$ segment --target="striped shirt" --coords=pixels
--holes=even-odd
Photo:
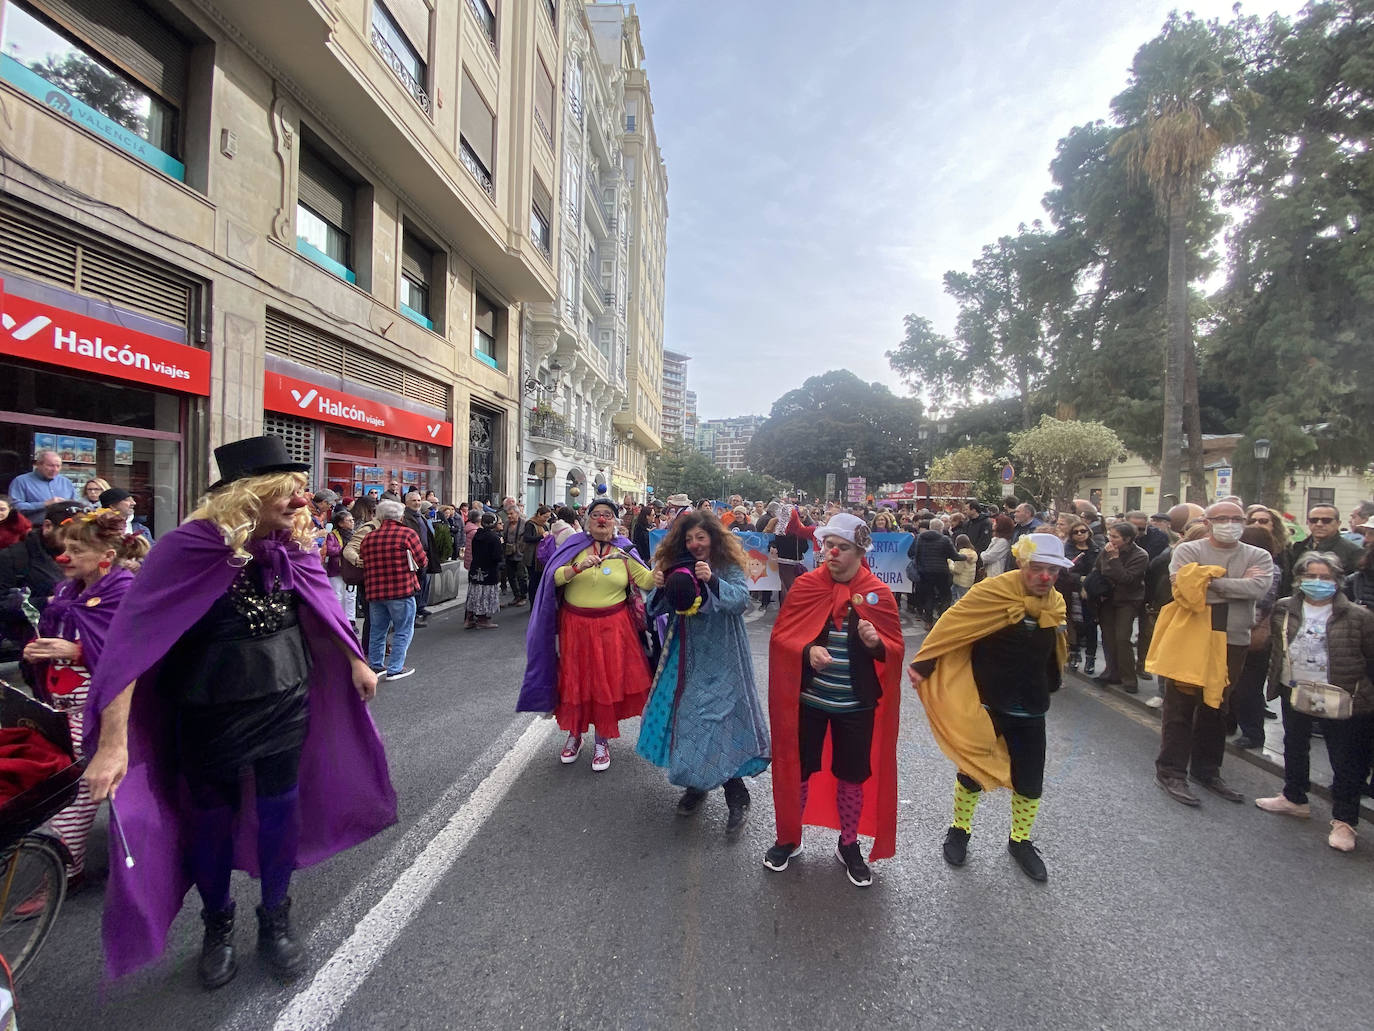
[[[830,624],[824,645],[831,657],[831,663],[822,671],[814,674],[810,684],[803,687],[801,694],[802,703],[827,712],[852,712],[867,708],[854,692],[851,683],[847,628],[838,630]]]

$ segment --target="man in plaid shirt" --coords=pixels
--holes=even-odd
[[[382,523],[365,537],[359,550],[364,573],[364,590],[369,606],[370,634],[368,645],[368,662],[375,671],[384,672],[388,681],[404,678],[414,673],[414,668],[405,666],[406,653],[414,631],[416,608],[415,596],[419,586],[416,571],[426,568],[426,554],[415,531],[404,524],[405,506],[398,501],[387,500],[378,503],[376,516]],[[394,627],[389,663],[384,664],[386,637]]]

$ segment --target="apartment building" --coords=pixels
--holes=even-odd
[[[695,439],[698,450],[713,460],[715,464],[727,471],[740,471],[747,468],[746,455],[749,442],[756,431],[766,420],[766,416],[751,415],[731,418],[709,420],[699,423]]]
[[[77,480],[98,476],[135,493],[159,533],[174,526],[211,480],[210,449],[225,441],[269,430],[280,434],[321,483],[350,496],[394,480],[454,498],[495,499],[518,488],[521,408],[517,303],[550,301],[556,292],[555,162],[551,71],[563,65],[559,7],[550,0],[352,0],[331,4],[302,0],[4,0],[0,5],[0,139],[7,155],[0,262],[6,332],[0,334],[0,482],[28,468],[34,449],[55,444]]]
[[[622,168],[628,199],[626,230],[628,265],[626,395],[620,411],[613,417],[617,436],[613,487],[616,497],[645,498],[648,456],[662,448],[662,395],[667,205],[668,178],[654,127],[652,104],[638,17],[634,4],[595,3],[585,6],[596,49],[612,88],[621,98],[623,117],[621,138]]]
[[[682,440],[690,447],[695,440],[699,421],[697,392],[690,390],[684,390],[684,424]]]
[[[663,356],[661,415],[662,437],[665,444],[671,441],[682,442],[685,438],[687,411],[687,364],[691,356],[665,349]]]
[[[523,305],[525,370],[523,388],[526,400],[525,489],[527,505],[586,502],[601,484],[611,490],[616,432],[612,417],[623,407],[627,394],[627,312],[629,285],[629,193],[622,168],[623,85],[598,58],[584,5],[566,4],[561,32],[562,63],[548,72],[561,75],[557,149],[561,195],[556,211],[560,239],[553,256],[557,266],[557,295],[551,302]]]

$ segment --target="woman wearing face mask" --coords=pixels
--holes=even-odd
[[[1284,724],[1285,784],[1280,795],[1255,800],[1257,806],[1266,811],[1308,819],[1311,813],[1308,799],[1310,740],[1315,725],[1321,724],[1333,772],[1331,829],[1327,844],[1345,853],[1354,850],[1361,790],[1374,757],[1374,686],[1369,675],[1374,666],[1374,614],[1350,602],[1338,589],[1343,571],[1334,553],[1309,552],[1298,559],[1293,571],[1298,593],[1274,605],[1268,697],[1280,697]],[[1298,679],[1332,685],[1353,695],[1353,714],[1343,719],[1320,719],[1295,710],[1290,695]]]
[[[760,774],[770,762],[768,729],[758,698],[743,613],[748,609],[749,589],[744,567],[746,559],[737,536],[725,530],[713,513],[693,511],[677,519],[658,551],[653,577],[656,588],[648,602],[649,615],[669,617],[662,654],[635,748],[640,755],[667,771],[670,782],[685,789],[676,808],[680,816],[694,815],[711,790],[723,786],[728,813],[726,833],[734,833],[742,827],[751,799],[743,778]]]

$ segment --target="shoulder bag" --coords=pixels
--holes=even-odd
[[[1289,651],[1289,621],[1285,612],[1283,633],[1281,637],[1282,653],[1282,675],[1285,681],[1291,685],[1289,701],[1294,710],[1310,717],[1341,720],[1350,718],[1353,714],[1354,695],[1335,685],[1323,682],[1294,678]]]

